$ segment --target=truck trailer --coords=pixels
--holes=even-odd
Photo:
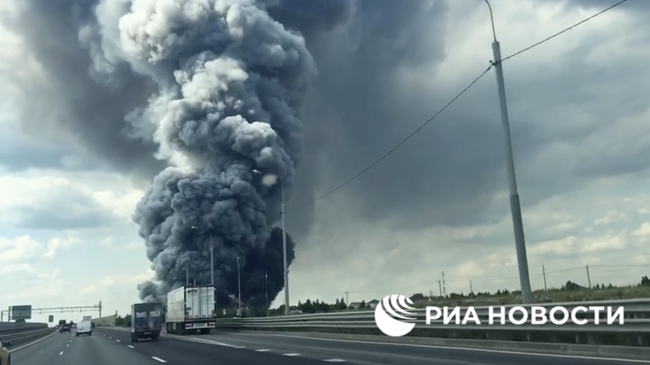
[[[196,333],[209,334],[216,324],[216,317],[214,295],[214,286],[182,286],[167,293],[167,298],[165,328],[167,333],[181,334],[192,333]]]
[[[163,325],[163,303],[136,303],[131,306],[131,342],[136,342],[141,338],[149,338],[154,341],[158,341]]]

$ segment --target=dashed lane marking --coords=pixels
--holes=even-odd
[[[134,346],[130,345],[127,345],[129,348],[134,349]]]
[[[261,352],[268,352],[271,350],[267,349],[258,349],[254,351]]]
[[[292,357],[298,356],[302,356],[298,353],[287,353],[282,355]]]
[[[116,342],[122,342],[120,340],[116,339]]]
[[[167,361],[157,357],[156,356],[152,356],[153,359],[157,361],[162,363],[166,363]]]
[[[61,355],[65,352],[63,351],[62,351],[58,354]]]
[[[180,340],[198,343],[202,343],[215,345],[233,348],[242,349],[246,348],[246,346],[239,346],[221,342],[210,340],[203,339],[192,337],[187,337],[172,335],[171,336],[167,335],[166,337],[172,338]]]

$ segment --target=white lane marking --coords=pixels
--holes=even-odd
[[[338,363],[345,362],[347,361],[343,359],[339,359],[333,358],[335,359],[326,359],[322,361],[329,362],[333,362]]]
[[[116,340],[116,342],[122,342],[120,340]]]
[[[271,350],[267,349],[258,349],[254,351],[261,352],[268,352]]]
[[[165,337],[186,341],[200,343],[215,345],[216,345],[233,348],[241,349],[245,349],[247,347],[245,346],[239,346],[226,343],[217,341],[203,339],[191,337],[185,337],[173,335],[166,335]]]
[[[28,347],[44,340],[57,334],[57,332],[55,332],[45,337],[39,339],[32,342],[16,348],[10,350],[9,353],[12,353],[21,349]]]
[[[272,336],[294,338],[323,341],[355,343],[385,346],[400,346],[422,348],[439,349],[493,353],[516,355],[531,356],[557,358],[581,359],[601,361],[637,363],[642,364],[650,364],[650,360],[645,360],[629,359],[609,357],[600,357],[573,355],[554,354],[501,350],[485,349],[451,346],[426,345],[401,343],[379,342],[373,341],[351,340],[335,339],[287,335],[279,334],[265,334],[265,336]]]
[[[66,344],[66,347],[69,347],[69,344]]]
[[[162,363],[166,363],[166,360],[164,360],[155,356],[152,356],[153,359]]]
[[[135,346],[129,345],[127,345],[128,347],[133,349],[134,347]]]
[[[63,351],[62,351],[58,354],[61,355],[65,352]]]
[[[108,335],[109,339],[113,339],[111,338],[113,337],[109,336]]]
[[[292,357],[298,356],[302,356],[298,353],[287,353],[282,355]]]

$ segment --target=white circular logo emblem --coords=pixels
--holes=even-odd
[[[415,327],[415,323],[406,322],[416,320],[416,314],[408,311],[412,311],[417,310],[409,305],[414,304],[407,296],[393,294],[385,297],[378,304],[375,309],[375,322],[380,331],[386,335],[392,337],[401,337],[406,335]]]

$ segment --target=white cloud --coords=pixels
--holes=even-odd
[[[7,291],[0,300],[0,307],[22,304],[32,304],[33,308],[45,308],[63,306],[90,306],[104,300],[104,312],[126,311],[131,303],[137,301],[136,284],[152,277],[144,253],[144,244],[138,239],[135,226],[129,218],[141,193],[132,187],[128,180],[104,173],[77,173],[67,174],[60,171],[34,170],[21,174],[0,176],[0,188],[9,193],[0,203],[0,210],[3,214],[4,229],[0,229],[0,273]],[[77,230],[63,228],[59,231],[36,231],[12,226],[18,221],[9,214],[18,207],[33,207],[56,208],[48,205],[48,201],[61,196],[68,197],[83,196],[89,198],[84,205],[71,205],[82,214],[92,203],[120,218],[101,228]],[[46,313],[33,315],[42,322],[47,319]],[[53,209],[50,213],[57,215],[57,210]],[[72,295],[62,295],[62,293],[75,293]],[[58,318],[64,314],[55,314]]]
[[[110,290],[120,286],[129,285],[133,287],[138,284],[153,277],[153,273],[151,270],[147,270],[137,275],[129,274],[119,274],[106,276],[80,289],[80,293],[85,295],[92,294],[98,295],[110,292]]]
[[[648,238],[650,238],[650,222],[645,222],[641,224],[641,225],[638,229],[633,232],[633,235],[640,238],[642,241],[647,242]]]
[[[41,244],[35,241],[30,236],[22,236],[14,239],[0,238],[0,249],[2,252],[2,256],[0,256],[0,260],[4,263],[19,262],[26,260],[33,256],[34,252],[40,248]]]

